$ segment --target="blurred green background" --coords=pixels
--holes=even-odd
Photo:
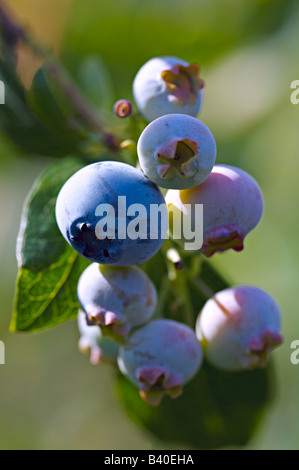
[[[217,162],[233,164],[249,171],[260,183],[265,196],[265,212],[261,224],[247,239],[244,251],[240,254],[230,253],[215,257],[213,261],[235,283],[255,284],[265,289],[275,297],[281,306],[284,317],[284,345],[275,352],[278,392],[258,434],[248,447],[252,449],[299,449],[299,367],[290,363],[290,343],[299,337],[298,240],[299,107],[290,103],[290,83],[299,77],[299,3],[295,0],[151,0],[109,0],[10,0],[11,5],[20,19],[59,54],[72,72],[81,77],[83,62],[91,68],[94,60],[88,56],[99,55],[106,70],[107,82],[105,90],[96,97],[97,103],[107,110],[117,98],[131,97],[131,84],[136,72],[145,61],[157,55],[174,55],[201,65],[206,85],[203,109],[200,117],[212,130],[218,145]],[[8,333],[16,273],[15,245],[23,202],[35,178],[52,160],[43,158],[26,159],[0,136],[0,206],[1,211],[0,254],[1,301],[0,336],[6,347],[6,365],[0,367],[0,449],[144,449],[163,448],[162,444],[130,422],[116,399],[110,367],[95,368],[89,365],[88,359],[77,352],[78,335],[74,321],[50,331],[33,335],[12,335]],[[38,65],[25,55],[20,65],[24,79],[29,80]]]

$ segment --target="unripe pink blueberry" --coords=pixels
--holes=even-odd
[[[205,256],[210,257],[216,252],[222,252],[231,248],[237,251],[242,251],[244,238],[260,221],[263,211],[263,196],[259,186],[253,177],[243,170],[232,166],[224,165],[215,165],[209,177],[199,186],[186,190],[168,190],[166,197],[168,209],[178,213],[191,214],[191,218],[194,225],[194,205],[203,204],[203,225],[194,229],[203,231],[203,244],[201,250]]]
[[[116,116],[122,118],[126,118],[130,116],[132,112],[132,104],[129,100],[123,99],[121,99],[116,102],[113,109]]]
[[[119,345],[114,341],[109,338],[104,337],[99,326],[92,326],[88,325],[86,318],[86,314],[80,309],[78,316],[78,328],[81,336],[79,342],[78,346],[80,351],[84,354],[90,354],[90,362],[95,365],[107,362],[115,363],[117,358],[118,354]]]
[[[200,70],[198,64],[191,64],[183,60],[176,57],[159,57],[148,60],[138,72],[133,83],[133,93],[136,104],[139,110],[149,122],[165,114],[178,113],[188,114],[192,116],[196,116],[200,110],[202,98],[202,90],[204,86],[204,82],[199,78]]]
[[[83,310],[86,312],[89,324],[101,325],[103,333],[112,337],[120,341],[126,336],[133,327],[139,326],[150,320],[155,311],[157,300],[157,295],[155,287],[147,275],[140,269],[136,267],[121,268],[101,265],[93,263],[84,271],[79,280],[77,292],[79,301]]]
[[[129,338],[127,343],[121,347],[118,362],[121,372],[129,378],[133,383],[139,387],[141,397],[150,404],[155,406],[159,405],[164,395],[168,395],[172,398],[178,397],[182,392],[183,385],[190,381],[198,371],[202,363],[203,358],[202,349],[192,329],[184,324],[174,321],[166,319],[160,319],[152,322],[134,332]]]
[[[202,344],[206,358],[211,364],[220,369],[228,371],[238,371],[246,369],[262,368],[267,365],[268,357],[273,348],[281,344],[282,338],[280,333],[281,327],[281,316],[279,307],[271,296],[261,289],[250,286],[238,286],[226,289],[218,293],[205,304],[197,320],[196,333]]]
[[[200,184],[207,178],[212,170],[216,157],[216,145],[214,137],[206,125],[197,119],[184,114],[168,114],[157,119],[148,125],[140,136],[137,147],[137,151],[141,167],[147,177],[158,185],[165,188],[183,189],[191,188]]]

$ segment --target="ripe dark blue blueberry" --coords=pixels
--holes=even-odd
[[[157,186],[136,169],[129,165],[112,161],[96,163],[85,167],[76,173],[65,183],[58,196],[56,206],[56,219],[61,232],[70,245],[86,258],[97,263],[118,266],[129,266],[143,263],[155,255],[162,245],[165,237],[161,226],[156,232],[156,239],[151,234],[151,207],[158,206],[165,203],[164,197]]]
[[[138,141],[137,150],[140,164],[146,176],[161,187],[175,189],[183,189],[195,187],[207,179],[213,168],[215,162],[217,150],[215,140],[212,134],[206,125],[197,119],[185,114],[169,114],[161,117],[150,123],[142,133]]]

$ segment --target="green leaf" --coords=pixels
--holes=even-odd
[[[67,245],[58,228],[55,217],[55,209],[56,199],[60,190],[68,178],[77,171],[84,166],[84,162],[78,158],[74,157],[70,157],[49,166],[37,180],[25,203],[22,216],[20,232],[18,238],[17,254],[19,266],[26,268],[34,272],[38,272],[47,268],[59,260],[65,251]]]
[[[77,73],[78,85],[81,87],[82,91],[89,102],[95,107],[102,110],[105,109],[112,111],[114,96],[114,92],[111,78],[108,70],[105,64],[99,55],[93,54],[83,58]]]
[[[88,263],[85,259],[80,257],[66,242],[60,233],[56,223],[55,214],[55,204],[58,193],[66,180],[84,165],[79,158],[70,157],[51,166],[40,176],[25,204],[18,241],[17,255],[20,269],[18,277],[14,311],[11,326],[11,331],[34,331],[54,326],[62,322],[75,317],[78,311],[78,306],[76,294],[76,287],[78,278]]]
[[[139,396],[138,389],[121,374],[117,375],[117,393],[130,418],[136,423],[144,427],[164,442],[176,444],[198,449],[212,449],[225,446],[244,446],[253,435],[257,428],[267,404],[271,397],[272,388],[271,377],[271,370],[234,373],[224,372],[215,369],[205,363],[198,374],[184,389],[184,394],[174,400],[166,396],[159,407],[153,407],[144,402]]]
[[[34,77],[27,99],[32,109],[45,126],[48,129],[56,135],[56,137],[63,141],[64,148],[67,147],[70,151],[74,151],[78,150],[83,139],[83,132],[75,118],[75,112],[69,101],[67,101],[46,67],[43,67],[39,69]]]
[[[166,396],[161,405],[155,409],[141,400],[137,388],[120,374],[117,379],[117,390],[121,401],[132,420],[150,431],[161,440],[195,448],[213,448],[229,445],[245,445],[254,433],[270,397],[272,373],[268,370],[261,370],[238,373],[221,372],[205,363],[199,373],[184,389],[183,395],[175,401]],[[197,316],[207,299],[216,292],[228,287],[229,283],[212,265],[201,256],[185,253],[183,260],[185,268],[181,271],[177,271],[170,281],[165,260],[160,252],[143,266],[155,284],[159,292],[157,315],[188,323],[191,327],[195,326]]]
[[[66,247],[64,254],[46,270],[37,273],[25,268],[21,268],[18,278],[15,308],[11,325],[11,332],[22,331],[36,331],[52,327],[71,319],[76,318],[78,313],[79,305],[77,299],[77,283],[80,276],[89,263],[74,252],[71,247]]]
[[[0,78],[5,84],[5,94],[6,104],[0,107],[0,126],[1,130],[23,153],[43,155],[60,157],[73,152],[77,153],[79,150],[79,140],[76,138],[70,141],[68,134],[64,135],[61,131],[56,130],[52,127],[48,127],[41,119],[39,114],[31,106],[27,91],[21,83],[13,68],[6,63],[0,60]],[[47,114],[47,106],[43,111]]]

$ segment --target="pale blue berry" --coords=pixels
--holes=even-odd
[[[139,110],[149,122],[165,114],[178,113],[188,114],[192,116],[196,116],[200,110],[202,98],[203,81],[199,78],[200,70],[198,64],[190,64],[183,60],[176,57],[158,57],[150,60],[140,69],[135,78],[133,84],[133,93],[136,104]]]
[[[79,280],[77,292],[79,301],[83,310],[86,312],[88,321],[91,324],[99,325],[105,334],[120,340],[128,334],[130,330],[147,322],[152,318],[156,307],[157,299],[157,295],[155,287],[147,275],[140,269],[136,267],[119,268],[100,265],[93,263],[84,271]]]
[[[184,114],[170,114],[158,118],[147,126],[141,135],[138,142],[137,151],[141,167],[147,177],[158,185],[165,188],[182,189],[191,188],[200,184],[208,177],[214,165],[216,157],[216,145],[214,137],[206,125],[197,119]]]
[[[160,319],[152,322],[136,331],[130,336],[128,341],[120,350],[118,362],[121,372],[127,376],[133,383],[139,387],[141,397],[149,403],[155,406],[159,405],[164,395],[168,395],[172,398],[178,397],[182,392],[183,385],[190,381],[198,371],[202,363],[203,356],[201,347],[192,329],[184,324],[174,321],[166,319]]]

